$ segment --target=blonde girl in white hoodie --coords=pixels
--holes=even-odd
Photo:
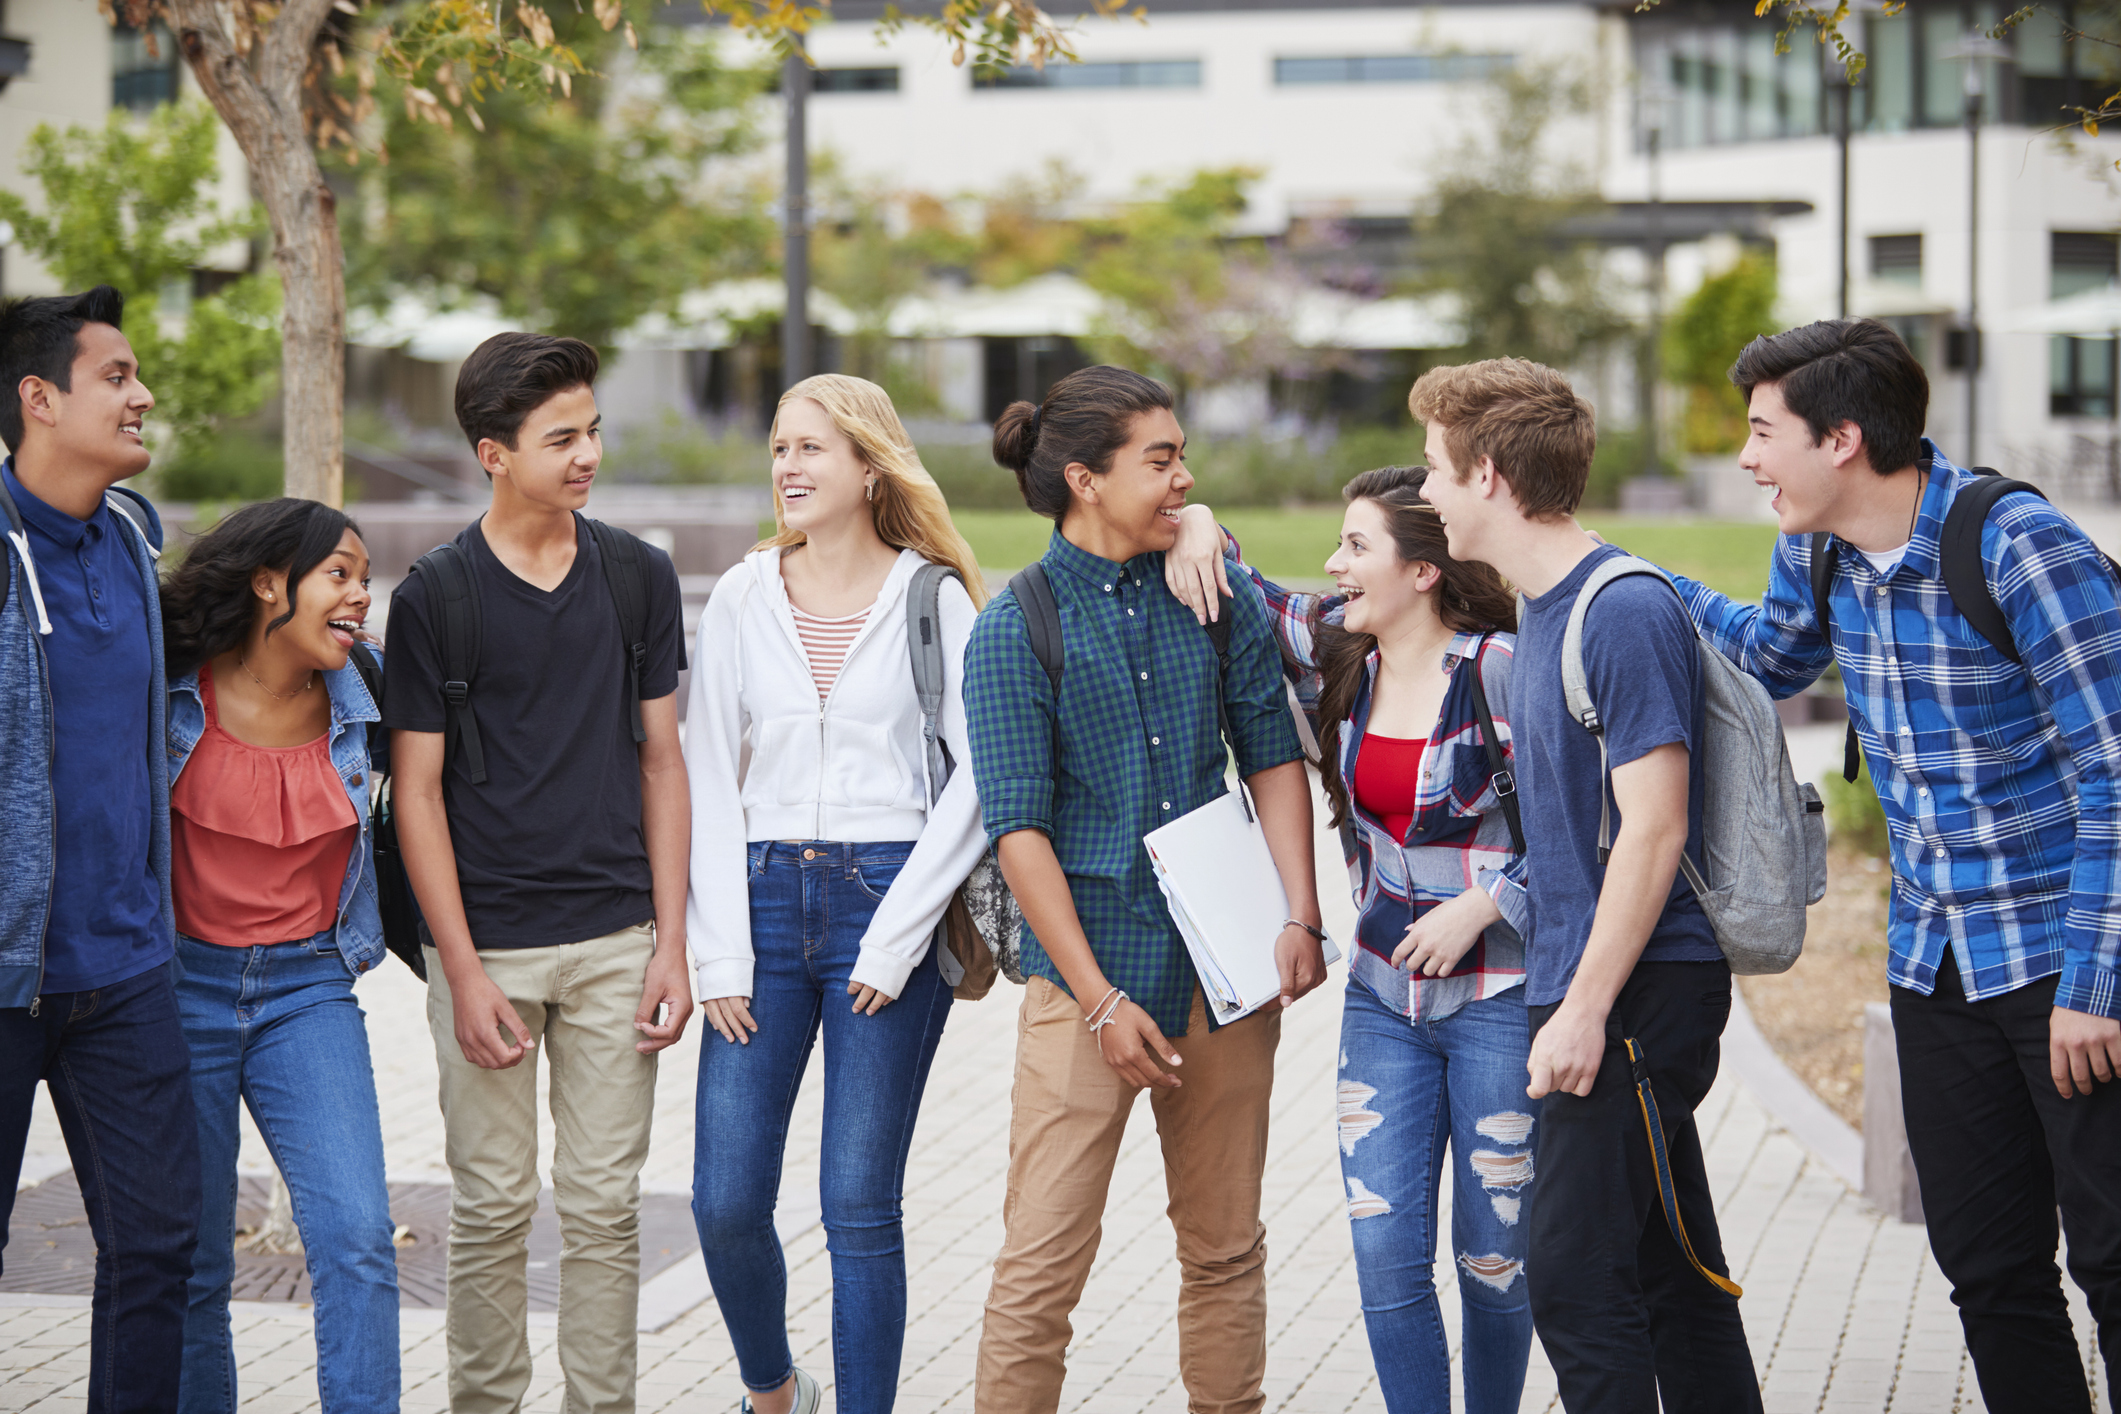
[[[702,618],[691,680],[686,757],[694,811],[688,933],[701,1005],[716,1035],[705,1037],[698,1079],[694,1211],[708,1270],[755,1414],[814,1414],[820,1386],[793,1363],[785,1325],[786,1269],[772,1222],[790,1109],[822,1026],[826,1083],[820,1191],[832,1267],[835,1397],[842,1414],[878,1414],[893,1407],[907,1304],[900,1192],[919,1101],[952,998],[930,943],[951,897],[985,849],[962,708],[962,660],[974,616],[987,594],[971,553],[883,389],[852,376],[822,375],[801,381],[781,397],[771,436],[777,532],[719,581]],[[943,581],[939,609],[947,677],[939,734],[957,768],[932,807],[906,624],[908,580],[924,562],[951,566],[962,579]]]

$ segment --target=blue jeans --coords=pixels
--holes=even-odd
[[[353,995],[353,980],[327,932],[306,940],[248,947],[226,947],[178,936],[178,997],[190,1054],[205,1198],[184,1334],[180,1414],[235,1414],[237,1375],[229,1323],[239,1140],[239,1101],[247,1105],[288,1187],[312,1282],[320,1399],[326,1414],[393,1414],[400,1400],[399,1296],[377,1100],[363,1015]]]
[[[709,1275],[747,1388],[759,1392],[779,1387],[794,1369],[786,1329],[786,1267],[773,1222],[790,1112],[822,1022],[825,1084],[820,1193],[831,1264],[835,1395],[842,1414],[878,1414],[893,1407],[905,1329],[906,1283],[901,1203],[907,1155],[923,1090],[952,999],[931,949],[896,1000],[874,1016],[853,1014],[847,988],[865,928],[911,850],[911,843],[751,843],[750,908],[755,970],[750,1008],[759,1030],[744,1045],[705,1035],[699,1071],[693,1208]]]
[[[39,1079],[46,1081],[73,1163],[97,1249],[92,1318],[87,1414],[162,1414],[176,1398],[187,1280],[190,1275],[200,1204],[199,1160],[187,1055],[168,965],[158,965],[132,978],[87,992],[42,994],[34,1015],[28,1007],[0,1009],[0,1242],[4,1242]]]
[[[1442,1020],[1411,1022],[1351,978],[1343,1014],[1338,1092],[1338,1131],[1363,1311],[1382,1392],[1392,1414],[1450,1408],[1449,1350],[1433,1284],[1438,1192],[1447,1144],[1454,1160],[1452,1218],[1463,1318],[1464,1403],[1467,1414],[1514,1414],[1519,1405],[1534,1327],[1524,1271],[1530,1231],[1526,1206],[1532,1196],[1532,1133],[1541,1106],[1526,1097],[1529,1032],[1522,988],[1469,1004]]]

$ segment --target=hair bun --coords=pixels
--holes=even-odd
[[[996,464],[1017,474],[1020,479],[1030,463],[1037,440],[1040,408],[1029,401],[1019,400],[1009,404],[995,420],[992,442],[992,458]]]

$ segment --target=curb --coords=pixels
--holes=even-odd
[[[1814,1157],[1855,1193],[1864,1193],[1864,1153],[1862,1136],[1822,1102],[1778,1057],[1757,1027],[1734,978],[1730,1018],[1722,1038],[1722,1056],[1758,1103]]]

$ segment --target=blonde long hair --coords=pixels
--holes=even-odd
[[[843,374],[820,374],[801,381],[781,395],[779,407],[805,397],[818,403],[878,477],[877,491],[871,506],[875,528],[887,545],[913,551],[929,561],[956,569],[976,607],[985,605],[988,589],[972,550],[954,524],[942,492],[924,466],[886,391],[872,382]],[[777,493],[774,499],[776,533],[753,548],[785,548],[807,543],[805,533],[787,527],[784,507]]]

